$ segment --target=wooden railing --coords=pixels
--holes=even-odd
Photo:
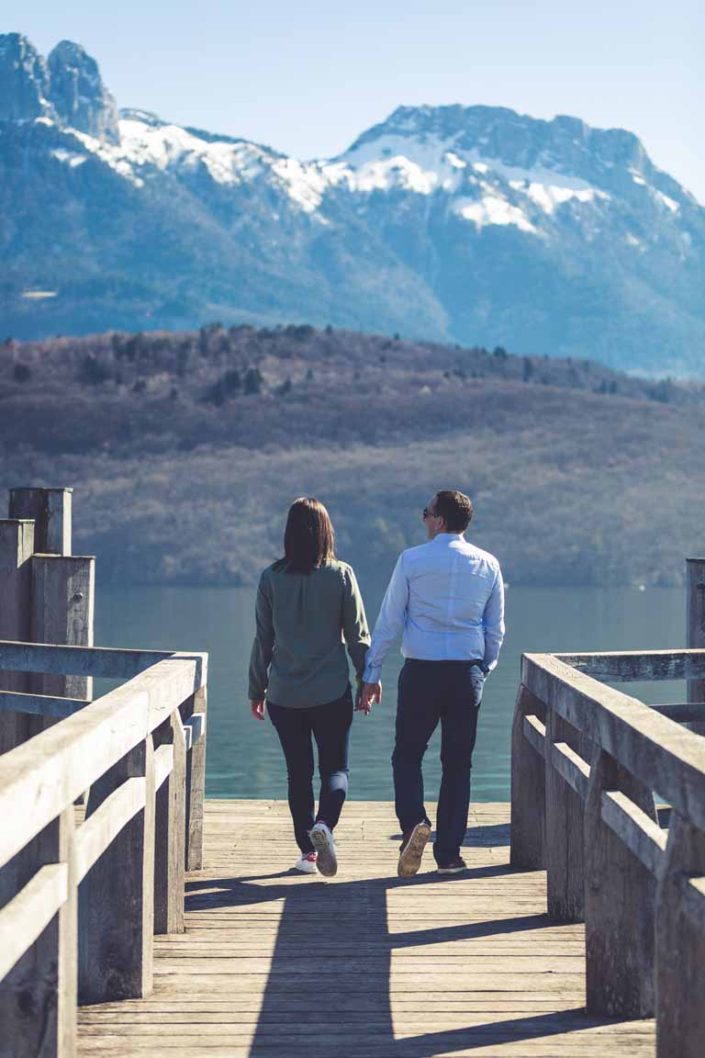
[[[0,1057],[19,1058],[34,1056],[69,1058],[76,1052],[76,1005],[143,996],[151,991],[153,934],[184,931],[184,870],[201,867],[204,781],[207,655],[0,642],[0,671],[54,673],[121,679],[127,682],[92,702],[12,692],[0,692],[0,708],[62,718],[59,722],[0,757]]]
[[[648,706],[601,681],[705,680],[705,650],[570,655],[524,655],[513,729],[511,863],[518,868],[546,868],[548,915],[559,921],[586,921],[586,1005],[588,1013],[628,1017],[656,1017],[658,1058],[701,1058],[705,1053],[705,742],[702,735],[705,705]],[[669,806],[657,813],[655,795]]]

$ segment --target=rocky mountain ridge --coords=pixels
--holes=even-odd
[[[521,353],[592,357],[618,368],[658,374],[701,374],[705,369],[705,210],[678,182],[653,165],[637,137],[621,129],[594,130],[575,117],[540,121],[501,107],[401,107],[336,158],[302,162],[261,144],[175,125],[142,110],[117,111],[94,60],[78,45],[63,41],[45,61],[19,33],[0,37],[0,250],[8,265],[0,282],[0,328],[17,338],[108,329],[184,328],[208,322],[272,324],[290,320],[401,334],[440,341],[506,345]]]

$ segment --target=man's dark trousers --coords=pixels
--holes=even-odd
[[[405,833],[427,817],[424,806],[422,762],[429,741],[440,720],[442,777],[438,804],[434,853],[437,864],[447,864],[458,858],[466,831],[469,807],[471,761],[475,742],[477,720],[485,677],[478,663],[467,661],[427,661],[407,659],[399,675],[395,746],[392,758],[395,790],[395,805],[401,828]]]

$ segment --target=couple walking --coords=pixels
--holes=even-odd
[[[439,873],[458,873],[467,866],[459,854],[468,824],[471,761],[484,679],[496,664],[504,632],[502,579],[498,561],[463,538],[473,514],[471,500],[461,492],[446,490],[437,492],[422,512],[429,542],[403,551],[392,574],[371,639],[353,568],[335,558],[333,526],[324,505],[312,498],[297,499],[289,510],[284,539],[284,557],[263,571],[256,603],[256,633],[248,672],[251,713],[262,721],[267,710],[281,742],[287,766],[289,802],[300,857],[296,869],[331,876],[338,870],[334,834],[348,788],[348,744],[354,709],[367,715],[383,693],[380,678],[383,661],[395,639],[401,634],[404,664],[399,677],[395,744],[392,758],[396,811],[403,834],[397,873],[406,878],[417,873],[432,826],[424,808],[422,760],[430,738],[440,721],[442,777],[437,813],[434,855]],[[314,819],[312,736],[317,744],[321,785],[318,812]],[[343,639],[358,676],[354,706]]]

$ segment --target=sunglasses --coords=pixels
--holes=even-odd
[[[424,520],[430,517],[438,517],[435,513],[427,507],[423,507],[422,517]]]

